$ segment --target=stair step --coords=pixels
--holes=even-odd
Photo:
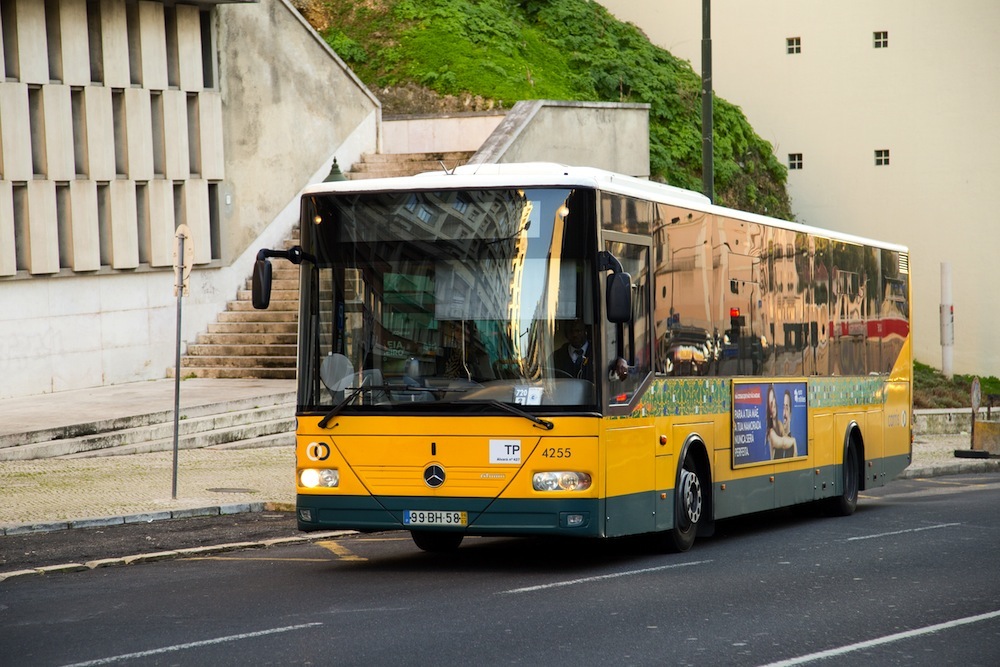
[[[297,322],[297,311],[250,310],[252,311],[224,311],[219,314],[218,322],[272,323],[283,322]]]
[[[296,357],[297,347],[294,343],[289,345],[261,344],[205,344],[197,343],[187,346],[187,355],[194,357],[248,357],[252,358],[267,357]]]
[[[285,321],[273,322],[249,322],[243,321],[209,323],[208,334],[236,334],[240,333],[253,334],[297,334],[298,324],[297,319]]]
[[[24,460],[68,456],[124,447],[131,447],[152,441],[173,440],[173,413],[162,411],[115,423],[93,425],[102,430],[71,437],[62,437],[58,434],[48,434],[26,443],[0,449],[0,460]],[[280,422],[291,426],[282,430],[294,430],[294,403],[287,402],[232,410],[227,410],[227,404],[214,406],[215,412],[203,414],[203,410],[184,411],[178,421],[178,440],[185,439],[189,446],[200,446],[193,441],[217,443],[241,429],[252,429],[257,424]],[[207,435],[215,433],[223,435]]]
[[[227,346],[246,345],[284,345],[297,346],[297,336],[294,332],[290,333],[246,332],[239,331],[230,333],[202,333],[197,336],[196,345],[223,345]],[[187,350],[190,354],[190,345]]]
[[[294,443],[295,418],[291,417],[257,422],[183,436],[178,435],[177,444],[179,450],[211,447],[215,448],[263,437],[273,437],[273,445]],[[65,455],[57,458],[89,458],[168,451],[173,450],[173,437],[172,433],[167,437]]]
[[[296,440],[294,430],[287,432],[277,433],[212,445],[206,448],[216,450],[227,450],[250,449],[268,447],[287,446],[294,447]]]
[[[289,299],[277,300],[272,298],[269,304],[267,311],[260,311],[255,308],[249,300],[245,301],[238,300],[228,302],[227,307],[227,311],[256,312],[271,312],[298,311],[298,301],[296,296],[295,300]]]
[[[361,156],[361,161],[352,165],[351,172],[355,171],[361,164],[380,163],[395,163],[415,161],[458,160],[462,159],[467,160],[473,155],[474,151],[446,151],[444,152],[400,153],[366,153]]]
[[[445,163],[445,167],[442,166],[440,161],[411,161],[413,162],[380,164],[366,164],[358,165],[357,169],[351,172],[352,174],[371,173],[382,173],[396,175],[410,175],[423,172],[434,171],[443,171],[451,169],[457,165]]]
[[[195,356],[188,356],[182,357],[181,364],[182,369],[215,367],[224,368],[279,368],[286,367],[290,362],[294,369],[295,355],[277,356],[273,355],[252,357],[237,355],[216,355],[203,357]]]
[[[194,367],[182,368],[181,378],[244,379],[296,379],[296,371],[294,366],[286,368],[226,367],[208,367],[202,368]],[[169,379],[174,377],[174,368],[167,368],[166,374]]]

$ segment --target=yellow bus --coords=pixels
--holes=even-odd
[[[912,377],[908,249],[716,206],[697,193],[601,170],[532,163],[480,165],[416,177],[316,184],[301,199],[300,247],[259,251],[253,278],[255,307],[268,307],[273,257],[300,265],[296,471],[297,520],[300,530],[408,531],[419,548],[435,552],[457,548],[465,536],[615,536],[650,534],[667,549],[685,551],[722,518],[818,501],[842,515],[854,512],[860,490],[883,485],[911,463]]]

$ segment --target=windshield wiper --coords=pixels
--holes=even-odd
[[[341,412],[343,408],[352,402],[361,392],[365,387],[363,383],[362,385],[357,387],[340,402],[335,406],[322,418],[318,424],[319,428],[325,428],[331,419]]]
[[[554,429],[554,423],[536,416],[513,405],[490,398],[490,400],[461,401],[463,405],[488,405],[527,419],[537,426],[549,430]],[[355,388],[339,403],[335,406],[317,423],[320,428],[326,428],[328,423],[356,398],[364,389],[377,389],[390,390],[394,385],[368,386],[363,385]],[[406,390],[425,391],[453,391],[464,392],[466,389],[438,389],[406,386]]]
[[[462,404],[487,405],[493,406],[529,420],[537,426],[551,431],[554,427],[554,423],[536,416],[511,404],[506,403],[493,399],[480,401],[473,400],[471,401],[461,401]]]

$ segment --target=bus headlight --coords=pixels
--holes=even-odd
[[[592,479],[590,475],[582,472],[568,471],[555,471],[535,473],[532,479],[533,488],[537,491],[582,491],[588,489],[591,485]]]
[[[330,488],[339,486],[339,470],[335,469],[322,469],[306,468],[299,471],[299,482],[301,486],[308,488],[326,487]]]

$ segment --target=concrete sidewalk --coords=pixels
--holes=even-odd
[[[185,449],[179,450],[176,495],[174,499],[173,451],[85,458],[48,458],[19,461],[0,461],[0,533],[56,529],[111,521],[160,519],[197,514],[259,510],[267,503],[291,507],[294,503],[294,449],[291,445],[253,449]],[[54,438],[71,437],[75,433],[122,427],[151,414],[172,421],[175,401],[175,380],[168,379],[0,400],[0,440],[17,445],[20,438],[26,443],[45,433]],[[294,380],[212,379],[195,378],[180,381],[180,418],[206,410],[225,410],[234,405],[261,403],[295,395]]]
[[[182,449],[178,456],[177,495],[173,499],[173,452],[163,452],[91,458],[54,458],[23,461],[0,461],[0,535],[190,516],[294,507],[294,451],[291,445],[253,449]],[[72,425],[74,420],[93,421],[173,408],[173,380],[166,380],[0,401],[0,433],[16,429],[37,430],[40,426]],[[970,449],[969,435],[917,435],[914,446],[914,461],[903,477],[919,477],[1000,470],[1000,460],[955,458],[955,449]],[[232,398],[238,394],[245,397],[289,391],[290,381],[212,380],[182,381],[182,405],[192,406]]]

